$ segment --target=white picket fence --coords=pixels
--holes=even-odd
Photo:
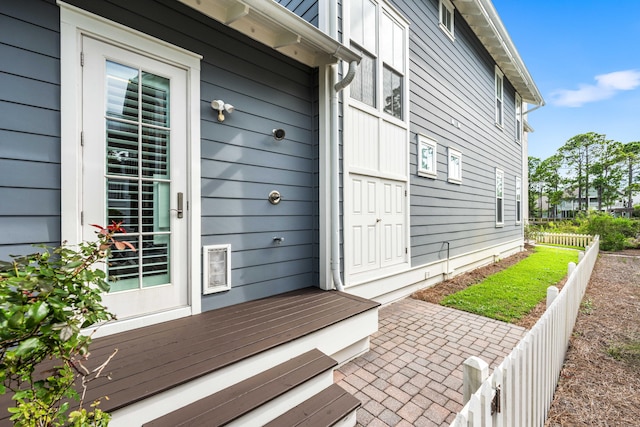
[[[542,243],[555,244],[567,246],[572,246],[585,247],[591,244],[593,240],[593,236],[580,234],[560,233],[538,232],[534,236],[537,243]]]
[[[454,420],[450,427],[473,426],[491,427],[495,426],[508,427],[542,426],[545,422],[564,361],[566,351],[583,297],[599,252],[599,236],[596,236],[581,256],[578,265],[569,263],[569,278],[559,294],[534,326],[506,358],[482,384]]]

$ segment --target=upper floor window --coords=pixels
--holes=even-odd
[[[454,38],[454,7],[450,0],[440,0],[439,5],[439,21],[441,29],[453,40]]]
[[[350,12],[350,32],[351,46],[362,52],[362,59],[350,88],[350,97],[400,120],[405,120],[404,106],[405,102],[405,79],[407,64],[406,42],[407,24],[382,4],[369,0],[352,0]]]
[[[496,65],[495,72],[495,122],[498,127],[503,127],[503,78],[504,80],[503,74]]]
[[[495,181],[496,189],[495,193],[496,201],[496,225],[504,225],[504,172],[501,170],[496,168],[495,173]]]
[[[352,47],[362,52],[362,60],[357,68],[356,75],[350,87],[351,97],[370,106],[375,107],[376,103],[376,77],[377,43],[376,28],[378,27],[377,22],[377,4],[368,0],[351,0],[350,18],[351,23],[350,27]]]
[[[515,120],[516,124],[515,129],[515,139],[517,143],[521,142],[523,129],[522,122],[523,122],[522,105],[522,99],[520,95],[516,92],[515,99]]]

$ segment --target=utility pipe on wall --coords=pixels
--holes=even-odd
[[[356,69],[358,65],[356,61],[352,61],[349,65],[349,69],[346,75],[341,81],[337,81],[337,66],[331,66],[331,85],[333,89],[331,92],[330,111],[330,130],[331,152],[330,164],[331,180],[331,268],[334,285],[338,291],[344,291],[344,286],[341,279],[340,272],[340,230],[339,191],[340,187],[339,176],[339,140],[338,117],[338,93],[352,82],[355,76]]]

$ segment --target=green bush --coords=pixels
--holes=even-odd
[[[529,235],[534,236],[538,232],[565,233],[569,233],[578,234],[580,226],[580,220],[572,219],[565,219],[563,220],[551,221],[547,223],[535,224],[528,225],[525,231],[525,236],[527,232]]]
[[[109,290],[104,271],[95,268],[96,263],[105,262],[113,245],[119,249],[134,248],[128,243],[115,240],[113,234],[125,231],[116,223],[105,228],[98,226],[98,242],[85,242],[76,247],[63,246],[22,257],[15,257],[11,262],[0,262],[0,395],[10,390],[16,406],[7,408],[15,426],[107,426],[110,416],[97,407],[99,401],[90,403],[89,408],[83,407],[82,397],[76,390],[85,390],[90,380],[101,373],[90,373],[84,366],[91,338],[80,333],[81,329],[114,318],[101,303],[101,293]],[[36,368],[44,360],[54,360],[55,364],[45,377]],[[76,400],[80,403],[74,409],[71,400]]]
[[[592,235],[600,235],[600,248],[605,251],[618,251],[625,248],[629,239],[635,238],[639,231],[639,226],[638,221],[632,220],[628,218],[615,218],[605,213],[593,213],[589,215],[587,222],[583,224],[582,229],[584,233]]]

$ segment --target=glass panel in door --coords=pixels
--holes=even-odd
[[[106,151],[106,217],[108,223],[121,222],[128,232],[116,238],[130,243],[136,248],[136,252],[128,250],[114,250],[108,269],[112,292],[141,289],[170,283],[171,226],[170,215],[170,133],[171,129],[170,104],[170,80],[138,68],[106,60],[106,103],[105,107]]]

